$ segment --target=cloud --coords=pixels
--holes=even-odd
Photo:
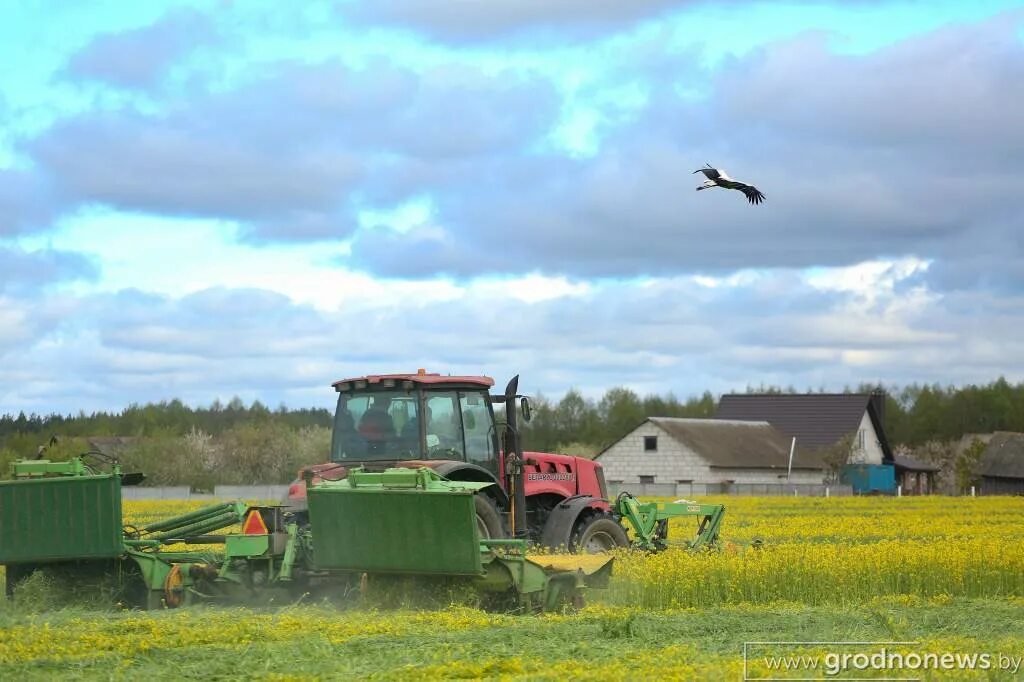
[[[0,246],[0,292],[16,289],[26,289],[33,290],[51,283],[83,279],[95,279],[99,273],[96,264],[89,259],[79,254],[49,249],[30,251],[15,247],[11,248]]]
[[[25,147],[70,203],[103,203],[120,209],[238,220],[251,240],[354,238],[347,265],[387,277],[539,273],[594,277],[718,273],[744,268],[849,264],[873,258],[907,255],[950,261],[927,273],[958,287],[970,280],[950,270],[958,257],[982,258],[976,246],[1020,221],[1016,194],[1024,176],[1019,160],[1024,131],[1011,123],[1022,115],[1024,50],[1005,16],[999,21],[949,27],[861,56],[834,54],[821,36],[805,36],[761,49],[708,73],[694,67],[694,54],[638,46],[613,65],[608,80],[571,95],[572,103],[601,102],[600,145],[593,156],[571,157],[549,143],[571,100],[535,71],[483,71],[451,63],[413,71],[382,60],[357,70],[337,63],[280,64],[246,85],[169,104],[159,115],[129,110],[89,113],[64,121]],[[356,228],[360,209],[392,206],[412,197],[429,197],[435,213],[408,233]],[[751,208],[736,193],[720,190],[695,194],[692,170],[708,160],[757,185],[769,196],[767,204]],[[631,81],[644,96],[628,108],[609,95]],[[687,87],[697,84],[707,97],[694,97]]]
[[[488,75],[458,66],[440,66],[419,74],[379,61],[359,71],[334,63],[315,65],[281,64],[258,80],[230,91],[205,94],[152,115],[130,110],[88,113],[62,122],[25,146],[28,152],[72,203],[101,203],[122,209],[237,220],[244,224],[253,238],[286,239],[319,239],[345,236],[354,228],[354,212],[360,202],[400,201],[427,177],[434,181],[450,166],[470,165],[476,157],[505,155],[546,130],[559,102],[546,82],[504,72]]]
[[[712,75],[706,100],[681,92],[691,73],[650,81],[645,105],[633,119],[609,129],[594,157],[575,159],[541,153],[486,160],[434,192],[435,212],[430,221],[406,234],[361,233],[354,240],[351,264],[387,276],[422,276],[431,271],[466,276],[488,272],[544,272],[589,277],[729,271],[742,268],[841,265],[882,257],[910,255],[943,261],[929,276],[943,276],[959,259],[987,259],[995,247],[997,271],[1015,270],[1023,254],[1013,231],[1024,219],[1018,193],[1024,182],[1024,128],[1013,122],[1024,119],[1024,46],[1016,34],[1019,23],[1002,16],[990,22],[949,27],[861,56],[835,55],[818,36],[804,36],[728,61]],[[756,184],[768,197],[766,204],[751,208],[738,193],[718,189],[696,195],[693,171],[707,160],[726,169],[735,177]]]
[[[58,209],[58,203],[41,175],[33,170],[8,169],[0,168],[0,236],[10,235],[40,230],[48,227]]]
[[[67,296],[54,292],[51,285],[78,280],[95,280],[99,273],[96,264],[80,254],[52,249],[27,250],[19,247],[0,246],[0,363],[7,366],[7,370],[0,370],[0,386],[7,381],[16,382],[32,375],[20,361],[20,354],[41,344],[71,316],[80,313],[67,305]],[[6,390],[0,388],[0,403]]]
[[[338,6],[344,17],[357,23],[394,26],[416,30],[443,41],[458,43],[491,40],[529,32],[549,31],[552,42],[569,38],[586,38],[623,30],[641,20],[652,18],[695,3],[677,0],[637,0],[630,2],[610,0],[453,0],[441,4],[427,0],[380,0],[372,3],[350,2]]]
[[[975,170],[977,161],[1012,163],[1024,148],[1024,132],[1016,123],[1024,114],[1024,46],[1018,34],[1024,14],[1017,12],[975,24],[951,25],[865,55],[852,56],[830,53],[825,35],[813,34],[762,49],[749,58],[735,61],[719,76],[720,112],[731,122],[749,121],[754,113],[760,130],[789,132],[798,129],[817,142],[832,140],[861,144],[884,151],[906,150],[931,161],[936,157],[948,163],[950,147],[967,152],[967,157],[955,157],[960,167]]]
[[[867,280],[856,290],[821,288],[800,272],[749,273],[711,287],[688,277],[597,283],[585,288],[565,288],[565,295],[529,302],[507,295],[490,280],[466,284],[456,299],[432,300],[398,295],[401,285],[372,305],[347,304],[336,310],[320,310],[264,290],[215,288],[180,297],[131,290],[73,298],[51,296],[32,304],[8,298],[0,308],[8,321],[0,347],[0,411],[117,408],[128,402],[181,398],[196,404],[238,395],[272,404],[329,405],[333,395],[328,384],[341,376],[425,368],[452,373],[488,373],[500,381],[521,372],[525,391],[558,396],[574,385],[594,394],[614,385],[628,385],[639,391],[690,395],[708,389],[721,392],[758,384],[837,389],[865,382],[985,382],[1003,373],[1016,382],[1024,378],[1007,370],[1024,366],[1024,343],[1018,337],[1024,318],[1024,297],[996,297],[983,292],[936,294],[917,288],[908,293],[890,285],[909,277],[910,268],[863,267]]]
[[[192,9],[178,9],[168,13],[151,25],[121,32],[101,34],[71,57],[66,68],[67,74],[74,78],[94,79],[120,87],[145,90],[155,86],[175,62],[199,46],[210,44],[216,40],[216,31],[208,16]]]

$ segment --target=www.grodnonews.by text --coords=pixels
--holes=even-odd
[[[1016,675],[1024,663],[1024,655],[1014,655],[997,652],[917,652],[906,648],[917,643],[898,643],[900,648],[894,649],[886,646],[853,648],[849,645],[841,643],[843,650],[818,653],[784,653],[784,643],[771,643],[775,653],[766,653],[768,646],[760,643],[749,643],[744,647],[747,675],[761,679],[788,679],[827,677],[840,679],[864,672],[890,672],[894,678],[915,679],[915,673],[945,671],[998,671]],[[793,648],[808,646],[803,643],[785,643]]]

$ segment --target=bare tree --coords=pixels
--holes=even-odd
[[[852,448],[854,440],[854,432],[850,432],[822,451],[822,459],[825,465],[825,483],[831,485],[839,482],[843,468],[849,463],[852,453]]]

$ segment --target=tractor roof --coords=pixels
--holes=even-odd
[[[396,384],[407,381],[425,385],[459,385],[474,384],[486,388],[494,386],[494,380],[487,376],[464,376],[442,375],[438,373],[427,373],[423,370],[419,370],[416,374],[395,374],[373,375],[343,379],[335,382],[331,385],[337,390],[346,385],[350,387],[361,388],[376,384]],[[357,382],[365,382],[366,386],[353,386]]]

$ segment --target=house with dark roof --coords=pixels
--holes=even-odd
[[[906,457],[894,456],[884,429],[885,394],[881,392],[832,394],[817,393],[799,394],[727,394],[722,396],[716,412],[716,418],[730,420],[752,420],[765,421],[787,436],[795,439],[799,450],[823,454],[850,438],[846,474],[859,477],[854,484],[855,489],[889,492],[900,484],[907,493],[927,493],[933,490],[936,467]]]
[[[111,456],[119,457],[127,450],[136,444],[140,440],[136,437],[130,436],[95,436],[86,438],[89,448]]]
[[[995,432],[988,441],[974,469],[980,494],[987,495],[1009,494],[1020,495],[1024,494],[1024,433],[1004,432]]]
[[[796,450],[790,467],[791,439],[765,421],[650,417],[595,457],[602,465],[605,477],[612,489],[641,485],[665,485],[666,494],[697,492],[728,492],[731,485],[744,484],[749,492],[759,492],[750,486],[822,485],[825,465],[817,453]]]

